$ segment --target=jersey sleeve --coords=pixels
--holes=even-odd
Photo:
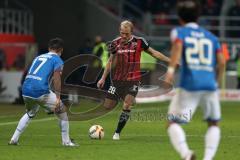
[[[141,37],[140,41],[141,39],[141,47],[143,50],[147,50],[150,46],[149,43],[145,40],[146,39]]]
[[[183,42],[183,38],[184,40],[182,33],[181,33],[179,28],[175,28],[171,31],[170,36],[170,38],[172,43],[175,42]]]
[[[54,71],[62,71],[63,69],[63,62],[61,58],[60,57],[56,57],[58,58],[55,58],[54,63]]]

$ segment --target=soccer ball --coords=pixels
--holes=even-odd
[[[102,126],[98,125],[94,125],[90,127],[89,132],[89,137],[92,139],[102,139],[104,136],[104,131]]]

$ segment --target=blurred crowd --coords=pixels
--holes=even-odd
[[[229,26],[238,28],[236,29],[230,30],[228,33],[229,38],[230,37],[239,38],[240,33],[239,30],[240,23],[240,19],[231,19],[229,22]],[[232,16],[233,18],[237,17],[240,18],[240,0],[235,0],[236,4],[229,8],[227,15],[229,16]]]
[[[163,13],[169,15],[175,15],[176,10],[173,6],[174,3],[175,5],[177,0],[140,0],[142,1],[136,0],[130,0],[127,2],[129,2],[140,9],[145,12],[149,12],[153,14],[158,14]],[[220,13],[222,6],[222,0],[201,0],[201,4],[203,4],[202,9],[202,14],[205,15],[212,16],[216,16],[220,15]]]
[[[137,20],[141,15],[132,8],[136,8],[144,14],[149,13],[153,17],[151,22],[156,25],[174,25],[178,24],[177,19],[175,18],[169,18],[172,16],[176,16],[176,9],[175,5],[177,0],[125,0],[123,4],[123,17],[132,20],[135,24],[138,29],[141,30],[143,29],[142,26],[137,25]],[[219,29],[218,27],[220,24],[219,18],[215,16],[230,16],[234,18],[226,18],[225,24],[226,28],[225,35],[231,38],[237,38],[240,34],[240,29],[238,28],[240,24],[240,18],[235,18],[240,16],[240,0],[232,0],[235,2],[231,5],[227,5],[228,7],[227,12],[223,9],[225,4],[231,2],[220,0],[200,0],[202,10],[201,12],[202,16],[207,16],[211,18],[202,18],[199,23],[204,26],[215,26],[210,29],[215,35],[219,36]],[[105,6],[107,9],[115,14],[119,14],[118,11],[110,6]],[[133,5],[135,7],[129,7]]]
[[[5,51],[3,51],[5,50],[0,48],[0,71],[2,70],[15,71],[19,71],[24,70],[25,66],[25,54],[21,53],[16,56],[12,64],[10,65],[11,64],[7,64],[7,56]],[[10,56],[9,54],[8,56]]]

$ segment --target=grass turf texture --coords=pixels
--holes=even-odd
[[[117,123],[120,112],[120,107],[103,117],[85,122],[78,121],[70,122],[70,134],[80,146],[77,148],[68,148],[61,146],[61,139],[60,132],[57,121],[53,116],[46,115],[42,110],[30,124],[20,138],[20,146],[8,146],[7,144],[15,129],[18,120],[24,113],[25,108],[23,106],[0,104],[0,160],[51,160],[55,159],[62,160],[74,160],[78,159],[91,160],[121,160],[125,159],[132,160],[144,160],[148,159],[155,160],[179,160],[179,157],[170,144],[165,128],[166,124],[166,115],[168,102],[163,103],[139,104],[134,107],[130,121],[124,129],[122,133],[120,141],[112,141],[112,135]],[[223,102],[222,109],[223,118],[221,123],[222,133],[222,139],[215,160],[240,160],[239,150],[240,144],[240,123],[239,119],[240,107],[240,102]],[[196,113],[191,123],[183,127],[186,131],[189,145],[196,153],[199,159],[203,158],[204,137],[206,129],[206,124],[202,120],[201,108]],[[91,140],[88,136],[88,130],[92,124],[99,124],[103,126],[105,132],[105,136],[103,140]],[[82,100],[80,103],[84,109],[93,104],[93,102]],[[74,109],[77,111],[77,105]]]

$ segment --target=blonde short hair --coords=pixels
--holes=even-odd
[[[125,28],[130,27],[131,33],[133,30],[134,26],[132,22],[128,20],[125,20],[121,22],[120,27],[124,27]]]

